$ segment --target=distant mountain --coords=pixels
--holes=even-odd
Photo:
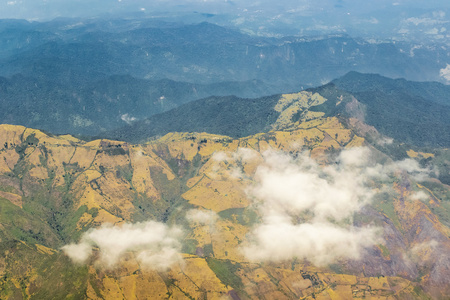
[[[381,134],[391,137],[400,142],[421,146],[429,146],[450,147],[450,87],[439,83],[416,82],[390,79],[382,76],[351,72],[341,78],[335,80],[323,86],[306,91],[319,94],[328,100],[318,105],[312,106],[291,116],[293,121],[299,120],[306,111],[320,112],[327,116],[343,116],[357,118],[369,125],[374,126]],[[270,130],[275,122],[280,116],[282,112],[274,110],[276,105],[284,95],[273,96],[256,99],[245,99],[213,97],[188,103],[176,109],[160,114],[107,134],[108,137],[122,140],[141,141],[153,136],[162,135],[172,131],[194,131],[228,135],[234,137],[241,137]]]
[[[171,80],[195,83],[211,83],[225,81],[246,81],[255,79],[275,85],[279,90],[290,91],[322,84],[353,70],[368,73],[376,73],[391,77],[401,77],[418,81],[443,80],[438,72],[447,66],[441,59],[447,56],[448,50],[446,45],[429,45],[421,47],[403,42],[369,42],[344,35],[316,37],[288,37],[272,38],[253,36],[209,23],[187,24],[168,23],[145,20],[96,20],[70,19],[41,23],[7,22],[0,34],[0,46],[0,76],[10,76],[19,73],[65,83],[75,82],[84,83],[105,78],[111,75],[130,75],[134,77],[157,80],[166,78]]]

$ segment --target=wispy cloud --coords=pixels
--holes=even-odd
[[[129,125],[133,123],[135,120],[136,122],[136,118],[131,116],[127,113],[122,115],[121,116],[121,120],[125,122]]]
[[[441,77],[447,81],[447,83],[450,83],[450,64],[447,64],[445,68],[440,69],[440,72],[439,73]]]

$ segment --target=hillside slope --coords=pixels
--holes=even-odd
[[[325,98],[308,91],[272,99],[277,115],[268,132],[237,138],[205,133],[171,133],[145,144],[132,144],[104,139],[85,142],[70,136],[54,136],[20,126],[0,125],[0,179],[1,297],[9,299],[59,299],[67,297],[86,299],[190,299],[227,297],[231,299],[363,298],[442,299],[450,292],[450,227],[450,189],[436,178],[432,166],[421,165],[421,160],[428,158],[430,164],[446,157],[444,152],[426,153],[416,148],[403,153],[410,159],[397,161],[372,146],[368,141],[383,138],[376,130],[355,119],[327,117]]]

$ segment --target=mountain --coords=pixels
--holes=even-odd
[[[400,141],[422,146],[448,147],[450,139],[450,87],[436,82],[414,82],[398,79],[394,80],[373,74],[363,74],[351,72],[346,75],[332,82],[336,87],[349,92],[366,107],[365,118],[366,123],[375,127],[382,133]]]
[[[241,137],[262,132],[268,131],[277,119],[280,113],[274,110],[274,108],[281,96],[273,96],[254,99],[247,99],[235,97],[211,97],[191,102],[189,105],[184,105],[169,111],[132,124],[105,134],[105,136],[112,138],[136,142],[145,140],[152,137],[178,131],[197,132],[207,132],[215,134],[221,134],[236,137]]]
[[[405,299],[444,299],[450,291],[449,187],[440,181],[435,167],[450,159],[449,149],[423,148],[391,141],[361,119],[362,105],[352,94],[342,91],[339,97],[331,98],[339,90],[332,84],[315,90],[256,99],[211,98],[193,102],[172,112],[175,118],[182,118],[180,110],[195,114],[188,126],[194,126],[203,106],[212,115],[205,119],[205,131],[216,128],[238,111],[229,130],[241,133],[241,138],[209,133],[172,132],[144,144],[100,139],[87,142],[68,135],[53,135],[20,126],[0,125],[0,272],[1,298],[58,299],[69,297],[85,299],[137,298],[168,299],[227,297],[233,299],[355,298],[390,297]],[[398,159],[383,147],[385,143],[403,153],[403,159]]]
[[[6,22],[2,32],[4,49],[0,51],[0,76],[9,77],[19,73],[63,83],[75,82],[79,84],[106,78],[112,75],[128,75],[139,78],[156,80],[163,79],[195,83],[212,83],[224,81],[246,81],[255,79],[274,85],[281,91],[291,91],[304,87],[318,86],[353,70],[368,73],[376,73],[391,77],[403,77],[411,80],[426,81],[433,80],[446,82],[439,72],[447,67],[442,58],[447,56],[449,46],[436,44],[419,47],[412,43],[393,41],[370,42],[345,35],[337,35],[306,37],[291,36],[272,38],[248,35],[235,30],[208,23],[190,24],[168,23],[145,19],[122,20],[92,19],[59,19],[51,22],[41,23]]]
[[[399,142],[419,146],[450,147],[450,87],[436,82],[416,82],[392,79],[376,75],[352,72],[321,87],[306,90],[306,93],[318,94],[325,99],[320,105],[312,105],[313,99],[301,107],[296,107],[290,116],[293,122],[306,119],[310,113],[320,113],[326,116],[340,115],[358,119],[375,128],[379,133],[393,138]],[[234,137],[242,137],[260,132],[266,132],[271,129],[276,119],[282,117],[282,112],[276,108],[279,99],[292,96],[276,95],[255,99],[245,99],[213,97],[192,102],[170,111],[160,114],[107,134],[106,137],[136,142],[173,131],[193,131],[227,135]]]

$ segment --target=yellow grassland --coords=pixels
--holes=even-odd
[[[0,149],[4,149],[5,147],[4,148],[5,143],[8,143],[9,147],[12,145],[17,145],[21,144],[22,140],[22,135],[26,128],[22,126],[5,124],[1,124],[0,127]]]
[[[216,226],[207,224],[209,225],[199,225],[195,226],[192,228],[192,232],[185,238],[189,239],[193,239],[197,241],[198,243],[197,247],[201,247],[203,248],[204,246],[212,243],[211,236],[212,232],[215,230]]]
[[[84,169],[88,169],[91,165],[95,158],[96,154],[96,150],[95,150],[90,147],[88,147],[85,145],[81,146],[76,147],[75,151],[70,161],[71,164],[77,163],[80,168]]]
[[[407,151],[407,155],[412,158],[415,158],[422,157],[426,159],[432,157],[436,156],[435,155],[431,153],[417,152],[411,149]]]
[[[313,94],[311,92],[303,91],[302,92],[290,94],[283,94],[274,108],[276,111],[281,112],[277,120],[272,126],[272,130],[278,130],[285,129],[293,125],[297,125],[292,123],[292,119],[296,114],[304,112],[302,120],[308,120],[323,116],[325,114],[320,112],[315,112],[305,111],[310,107],[319,105],[325,102],[327,100],[321,96],[317,93]]]
[[[94,220],[93,221],[93,217],[91,214],[84,212],[77,222],[76,228],[80,231],[83,230],[84,227],[88,227]]]
[[[217,277],[215,273],[209,268],[206,259],[192,256],[185,256],[183,265],[177,265],[170,270],[171,277],[174,278],[179,289],[188,294],[195,299],[200,299],[206,296],[207,299],[220,299],[231,289],[225,286]]]
[[[250,204],[241,185],[237,182],[231,182],[225,178],[222,180],[212,179],[205,176],[200,182],[181,196],[191,203],[191,204],[218,212],[230,208],[241,208],[246,207]]]
[[[299,151],[310,150],[310,156],[320,159],[330,150],[364,145],[365,140],[341,124],[337,118],[324,118],[322,114],[307,112],[303,115],[305,121],[297,125],[291,122],[292,116],[312,106],[322,104],[326,99],[307,92],[282,96],[275,109],[281,113],[273,129],[289,128],[283,131],[276,130],[239,139],[203,133],[171,133],[144,145],[128,145],[122,142],[103,140],[85,142],[69,136],[50,137],[40,131],[28,129],[20,126],[0,125],[0,173],[11,173],[21,157],[13,148],[4,148],[5,143],[18,145],[32,134],[39,139],[39,145],[29,145],[25,152],[25,160],[31,166],[28,175],[35,180],[50,180],[48,170],[54,170],[53,187],[62,186],[66,181],[64,176],[70,172],[74,180],[70,187],[70,192],[75,201],[74,210],[86,205],[88,210],[94,208],[98,210],[95,217],[89,211],[82,214],[78,220],[76,229],[80,231],[106,223],[119,224],[132,221],[136,209],[133,202],[137,193],[148,201],[161,201],[161,192],[157,189],[155,176],[164,175],[168,181],[175,181],[179,175],[171,168],[170,159],[192,162],[196,156],[201,158],[203,164],[193,177],[187,179],[186,188],[181,197],[194,207],[204,208],[218,213],[228,209],[248,208],[251,203],[246,191],[258,167],[264,160],[263,152],[267,150]],[[289,262],[283,265],[255,264],[247,262],[240,249],[251,227],[239,223],[235,214],[229,219],[219,219],[213,224],[192,224],[185,238],[198,241],[197,248],[212,244],[213,258],[225,261],[239,262],[242,266],[236,273],[242,282],[242,289],[250,299],[349,299],[353,298],[384,299],[412,291],[414,285],[406,279],[387,277],[368,277],[329,273],[331,270],[296,264],[294,269]],[[99,280],[101,296],[97,293],[89,280],[85,296],[90,299],[182,299],[188,296],[197,299],[227,299],[227,293],[234,288],[225,285],[212,270],[204,257],[184,254],[184,264],[175,265],[167,272],[158,272],[139,267],[133,258],[122,263],[119,270],[96,270],[91,265],[88,272]],[[395,203],[395,209],[406,229],[412,228],[416,216],[421,212],[434,223],[439,232],[448,233],[422,201],[408,201],[401,203],[398,199]],[[39,253],[53,254],[54,250],[36,244]],[[107,151],[107,147],[120,148],[125,151],[114,155]],[[319,284],[301,275],[303,271],[316,277]],[[18,199],[15,204],[21,206],[21,196],[8,192]],[[0,196],[9,200],[5,192],[0,192]],[[244,153],[239,148],[253,149]]]
[[[164,163],[158,160],[152,152],[147,153],[143,151],[143,149],[139,147],[134,147],[130,150],[131,166],[133,170],[132,180],[132,184],[136,191],[145,195],[151,199],[160,199],[160,194],[155,187],[153,180],[151,176],[151,168],[154,167],[158,168],[158,171],[164,173],[169,180],[173,180],[175,177],[173,173],[168,166]]]
[[[40,244],[35,244],[36,247],[39,252],[43,254],[53,255],[54,254],[57,252],[56,250],[52,249]]]
[[[124,299],[124,296],[116,279],[111,277],[105,276],[102,282],[104,289],[102,289],[103,298],[105,299],[118,300]]]
[[[364,146],[365,142],[365,139],[362,137],[357,136],[355,135],[352,139],[346,146],[346,148],[359,147],[360,147]]]
[[[228,220],[218,220],[215,227],[211,233],[211,241],[215,257],[221,259],[229,259],[235,261],[246,261],[241,251],[240,246],[241,242],[245,241],[245,236],[248,232],[248,228],[235,222],[232,222]]]
[[[13,149],[9,150],[1,150],[0,153],[0,174],[2,174],[11,172],[14,167],[17,163],[20,158],[20,155]]]
[[[22,196],[12,193],[8,192],[0,191],[0,197],[6,199],[12,203],[13,204],[21,208],[22,208],[23,203],[22,198]]]
[[[35,178],[38,179],[44,180],[48,178],[48,170],[45,168],[41,166],[37,167],[35,167],[30,170],[29,173],[30,176]]]

